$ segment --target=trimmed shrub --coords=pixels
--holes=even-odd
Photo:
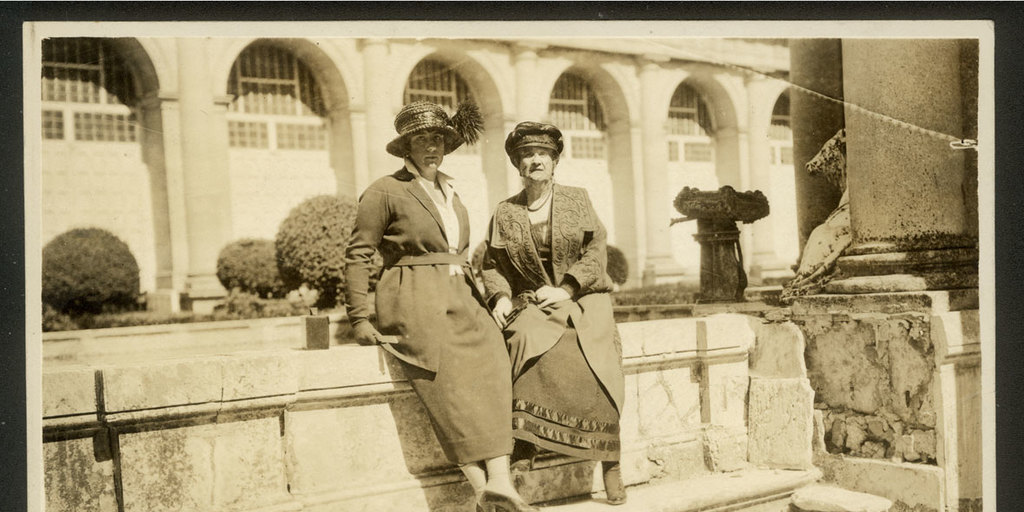
[[[616,247],[611,245],[607,245],[607,261],[606,272],[615,284],[623,285],[628,279],[629,273],[628,263],[624,254],[621,250]]]
[[[355,221],[357,206],[354,202],[331,195],[322,195],[308,199],[292,209],[280,226],[275,240],[276,258],[280,275],[286,290],[298,289],[303,283],[319,292],[319,297],[316,306],[322,308],[334,308],[343,294],[344,285],[345,251]]]
[[[139,267],[128,246],[111,232],[97,228],[81,228],[68,231],[58,236],[43,247],[42,254],[42,301],[58,312],[73,314],[128,310],[136,307],[140,284]]]
[[[232,242],[222,249],[217,259],[217,276],[223,286],[228,290],[238,289],[243,292],[254,294],[263,298],[284,296],[284,286],[279,273],[274,242],[272,240],[247,238]]]

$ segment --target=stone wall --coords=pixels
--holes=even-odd
[[[459,471],[444,459],[422,407],[392,361],[375,347],[335,346],[323,351],[281,350],[91,367],[73,366],[43,368],[43,442],[46,507],[48,511],[332,511],[465,510],[471,502],[471,491]],[[622,421],[623,475],[627,485],[704,475],[747,467],[747,433],[748,351],[754,341],[754,331],[744,316],[722,315],[701,319],[674,319],[621,324],[627,392]],[[535,502],[589,493],[601,487],[593,463],[546,453],[524,483],[523,494]]]

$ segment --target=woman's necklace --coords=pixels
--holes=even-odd
[[[549,188],[546,193],[542,200],[534,202],[538,206],[527,205],[528,212],[536,212],[546,206],[552,195],[552,190]]]

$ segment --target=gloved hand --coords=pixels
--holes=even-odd
[[[381,343],[382,337],[381,333],[368,321],[364,321],[355,325],[353,329],[355,338],[358,344],[366,346],[377,345]]]

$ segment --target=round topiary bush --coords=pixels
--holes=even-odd
[[[217,276],[223,286],[229,291],[235,289],[264,298],[284,296],[284,286],[278,268],[274,241],[266,239],[257,239],[247,238],[232,242],[222,249],[217,259]]]
[[[627,281],[629,274],[629,270],[628,263],[624,254],[621,250],[614,246],[608,244],[607,249],[607,265],[606,269],[607,273],[614,283],[621,285]]]
[[[319,298],[315,306],[322,308],[336,307],[339,298],[343,296],[344,283],[345,251],[355,221],[357,206],[353,201],[330,195],[322,195],[308,199],[294,208],[280,226],[275,240],[276,258],[280,275],[286,290],[298,289],[303,283],[319,292]]]
[[[140,286],[139,267],[128,246],[116,236],[108,231],[97,228],[78,228],[61,234],[45,245],[42,251],[42,301],[58,312],[76,314],[126,310],[136,306]]]

